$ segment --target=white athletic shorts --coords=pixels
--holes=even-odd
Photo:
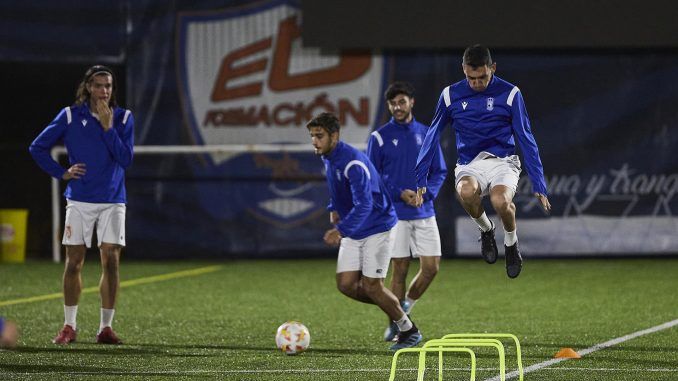
[[[388,270],[393,244],[395,228],[385,232],[375,234],[359,240],[355,240],[350,238],[345,237],[341,239],[337,262],[337,273],[362,270],[362,274],[366,277],[375,278],[385,278]]]
[[[458,164],[455,168],[455,189],[462,177],[469,176],[473,177],[478,181],[481,192],[481,197],[489,194],[489,190],[496,185],[503,185],[513,190],[514,194],[516,190],[521,170],[521,163],[519,157],[515,155],[508,156],[504,158],[499,158],[487,152],[482,152],[469,163],[465,165]]]
[[[441,256],[441,242],[435,215],[428,218],[412,220],[399,220],[395,228],[395,243],[392,258],[409,258],[411,253],[412,257],[416,258],[420,256]]]
[[[125,220],[126,208],[125,204],[119,203],[92,203],[75,201],[67,199],[64,234],[62,240],[62,244],[67,245],[85,245],[90,248],[95,225],[96,225],[99,247],[103,243],[115,244],[125,246]]]

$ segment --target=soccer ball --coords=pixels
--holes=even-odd
[[[310,346],[310,333],[306,326],[299,322],[295,321],[289,321],[284,323],[277,329],[276,338],[276,344],[278,348],[288,355],[294,355],[304,351]]]

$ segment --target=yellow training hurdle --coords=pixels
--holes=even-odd
[[[421,348],[405,348],[397,351],[393,357],[389,381],[394,381],[397,368],[397,360],[401,353],[419,353],[417,376],[417,381],[423,381],[426,368],[426,354],[430,352],[437,352],[439,356],[438,370],[439,376],[439,381],[443,381],[443,352],[464,352],[469,353],[471,360],[471,375],[470,380],[475,380],[476,366],[476,359],[475,352],[468,347],[493,347],[497,349],[499,358],[500,381],[505,381],[506,376],[505,352],[503,343],[496,338],[511,338],[515,344],[516,348],[517,361],[519,374],[519,381],[523,381],[523,372],[520,343],[518,339],[515,335],[507,333],[464,333],[460,334],[448,334],[439,339],[434,339],[427,341]]]

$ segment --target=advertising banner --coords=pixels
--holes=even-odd
[[[370,132],[390,118],[381,94],[392,80],[410,81],[416,88],[414,114],[418,121],[429,123],[442,88],[464,78],[460,64],[462,51],[327,51],[305,47],[300,37],[304,23],[298,2],[276,0],[260,2],[235,2],[225,7],[206,0],[160,15],[133,39],[132,45],[149,47],[130,57],[128,65],[128,97],[138,122],[137,145],[192,145],[284,143],[308,144],[308,152],[230,152],[145,158],[138,155],[128,174],[130,247],[136,247],[147,256],[292,257],[335,253],[321,242],[324,231],[330,227],[326,208],[328,197],[321,160],[313,154],[305,123],[323,110],[336,113],[342,122],[342,140],[364,147]],[[498,76],[520,87],[540,151],[553,210],[548,216],[539,208],[525,172],[522,176],[515,199],[519,240],[525,256],[670,254],[678,252],[678,200],[678,165],[674,155],[678,142],[678,86],[678,55],[625,53],[587,54],[579,52],[518,52],[494,50]],[[455,200],[453,173],[456,157],[454,134],[448,127],[441,141],[450,173],[436,204],[444,255],[478,256],[478,229]],[[483,205],[497,225],[501,225],[487,198]],[[504,232],[499,227],[496,240],[502,245]]]

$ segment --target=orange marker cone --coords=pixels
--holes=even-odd
[[[575,351],[571,348],[561,348],[554,356],[554,358],[567,358],[578,359],[582,357]]]

